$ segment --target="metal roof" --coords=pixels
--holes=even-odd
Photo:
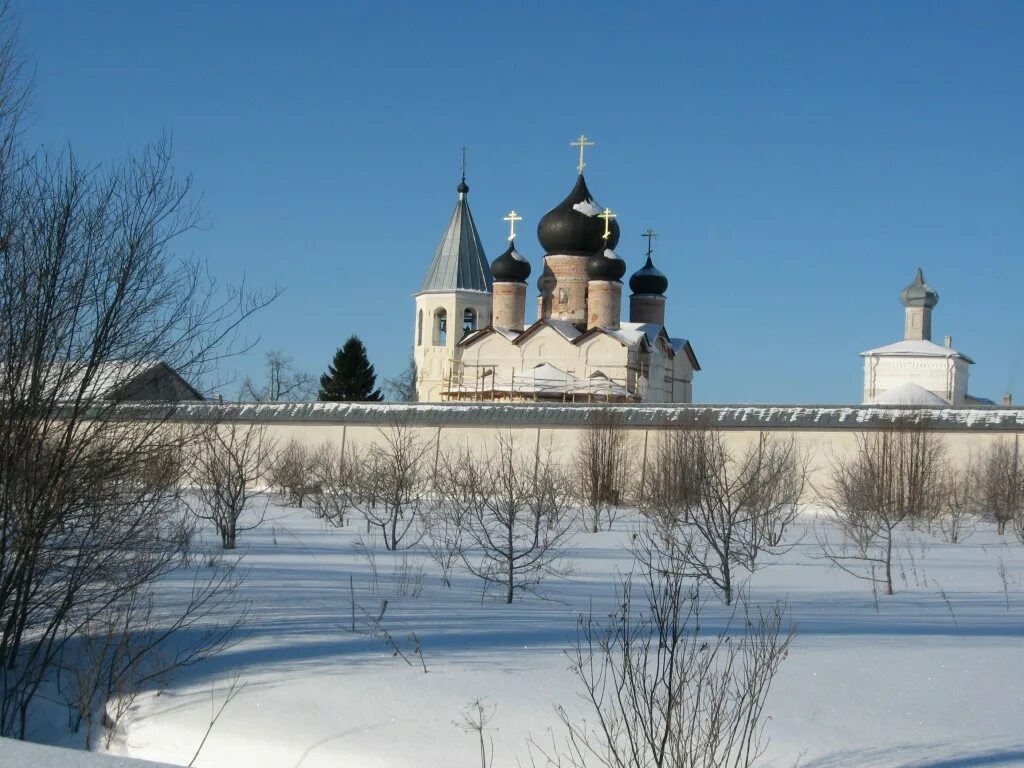
[[[492,274],[474,221],[468,204],[467,193],[461,190],[469,188],[462,183],[459,188],[459,198],[446,231],[439,244],[428,272],[419,292],[432,292],[462,290],[492,292]]]

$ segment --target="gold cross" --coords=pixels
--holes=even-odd
[[[502,220],[508,221],[510,225],[510,234],[508,238],[509,241],[514,240],[515,234],[514,230],[516,221],[522,221],[522,217],[516,214],[517,213],[513,210]]]
[[[650,257],[652,253],[652,243],[657,234],[653,229],[649,228],[646,232],[642,233],[642,237],[646,237],[648,240],[648,247],[646,255]]]
[[[605,221],[605,229],[603,237],[606,241],[610,237],[611,233],[610,224],[612,219],[616,219],[616,215],[609,209],[607,208],[598,216]]]
[[[584,161],[584,151],[585,147],[594,145],[594,142],[588,140],[588,139],[582,132],[577,141],[571,142],[571,146],[579,146],[580,156],[578,167],[579,174],[582,174],[586,165]]]

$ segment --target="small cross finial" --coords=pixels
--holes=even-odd
[[[522,217],[518,215],[513,209],[503,220],[509,222],[510,228],[510,234],[508,238],[509,241],[514,240],[515,234],[515,223],[522,220]]]
[[[649,228],[646,232],[642,233],[642,237],[646,237],[648,241],[648,246],[646,255],[647,255],[649,259],[652,254],[653,248],[653,239],[658,235],[653,229]]]
[[[603,237],[606,241],[611,235],[611,230],[610,228],[611,220],[616,218],[616,216],[610,209],[606,208],[603,212],[597,215],[605,221],[605,229]]]
[[[465,176],[466,168],[468,164],[467,159],[467,151],[468,149],[464,144],[460,149],[462,157],[461,164],[461,176],[463,181],[465,180]]]
[[[594,142],[589,140],[585,135],[581,133],[577,140],[571,143],[571,146],[578,146],[580,155],[579,158],[578,170],[580,174],[582,174],[586,165],[584,161],[584,153],[585,147],[594,145]]]

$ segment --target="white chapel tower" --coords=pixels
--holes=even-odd
[[[925,281],[923,270],[919,268],[914,279],[899,295],[904,308],[904,338],[900,341],[861,353],[864,360],[864,400],[865,404],[960,406],[986,402],[968,395],[969,366],[974,361],[953,348],[951,337],[947,336],[942,346],[931,341],[932,311],[939,301],[939,294]]]
[[[414,358],[417,372],[417,395],[419,401],[438,401],[447,385],[452,361],[457,356],[456,345],[468,333],[490,325],[492,304],[492,274],[467,200],[469,188],[464,177],[457,187],[458,200],[447,228],[438,246],[423,284],[415,296]]]

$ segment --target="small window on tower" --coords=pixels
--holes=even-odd
[[[568,304],[568,290],[565,288],[559,288],[559,304]]]
[[[422,346],[423,341],[422,337],[423,333],[423,311],[422,309],[418,312],[417,335],[417,345]]]
[[[446,346],[447,342],[447,315],[445,309],[439,309],[435,312],[434,319],[434,325],[433,342],[435,346]]]
[[[464,311],[463,324],[463,336],[477,329],[477,316],[476,311],[472,308],[468,308]]]

